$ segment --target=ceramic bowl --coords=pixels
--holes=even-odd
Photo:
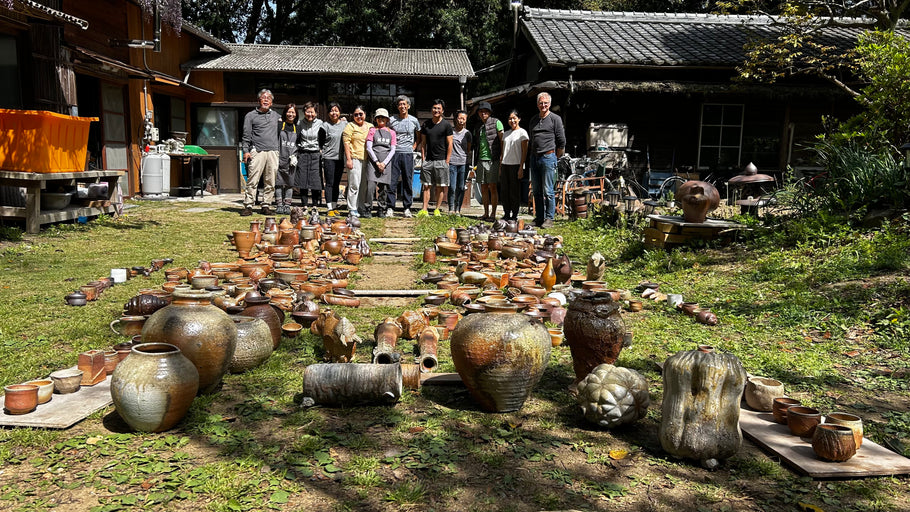
[[[773,410],[773,399],[784,396],[784,385],[779,381],[764,377],[753,377],[748,379],[745,389],[745,396],[747,404],[755,410],[768,412]]]
[[[847,426],[832,424],[821,424],[816,427],[812,436],[812,446],[814,451],[820,459],[836,462],[842,462],[848,460],[854,456],[857,449],[853,437],[853,431]]]
[[[43,404],[49,402],[52,398],[54,387],[54,383],[49,379],[43,379],[41,380],[36,380],[27,382],[24,384],[34,385],[38,387],[38,404]]]
[[[9,414],[14,415],[26,414],[34,410],[38,404],[38,386],[30,384],[17,384],[4,387],[5,396],[4,407]]]
[[[825,424],[834,424],[844,426],[850,428],[853,434],[855,444],[857,451],[861,447],[863,440],[863,428],[862,419],[858,416],[843,412],[833,412],[825,415]]]
[[[811,438],[816,428],[821,422],[821,414],[817,409],[801,406],[792,406],[787,409],[787,424],[792,434],[801,437],[807,437]]]
[[[438,294],[432,293],[434,294],[428,294],[424,296],[424,303],[434,305],[440,305],[446,302],[449,296],[442,294]]]
[[[445,256],[453,256],[458,255],[461,250],[461,245],[456,243],[446,242],[437,242],[437,249],[439,253]]]
[[[50,377],[54,384],[55,391],[59,394],[68,394],[80,390],[83,371],[73,368],[60,370],[50,373]]]
[[[772,413],[776,422],[786,425],[787,423],[787,409],[792,406],[796,406],[801,405],[801,401],[792,398],[784,397],[778,397],[773,399],[772,404]]]
[[[284,336],[290,338],[294,338],[299,334],[303,327],[301,324],[295,322],[291,322],[282,325],[281,329]]]

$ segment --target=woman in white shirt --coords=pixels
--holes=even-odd
[[[504,209],[503,220],[517,220],[518,213],[520,206],[520,181],[523,177],[529,141],[528,132],[519,126],[520,116],[516,110],[512,110],[509,115],[508,120],[509,129],[505,131],[503,141],[503,148],[500,165],[500,175],[501,199]]]

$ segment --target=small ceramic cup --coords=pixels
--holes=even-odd
[[[840,425],[850,428],[853,433],[855,444],[857,451],[862,446],[864,432],[862,420],[859,416],[843,412],[833,412],[826,415],[824,423]]]
[[[4,408],[10,415],[17,415],[26,414],[35,410],[38,404],[38,397],[39,387],[32,384],[14,384],[16,385],[5,386]]]
[[[745,388],[745,398],[748,405],[758,411],[763,411],[768,412],[773,410],[773,399],[784,395],[784,387],[781,382],[771,378],[753,376],[748,379]]]
[[[38,405],[49,402],[52,398],[54,387],[54,383],[49,379],[44,379],[40,380],[36,380],[27,382],[25,384],[38,386]]]
[[[69,369],[59,370],[50,374],[50,377],[54,384],[55,391],[59,394],[67,394],[75,392],[79,390],[81,386],[81,382],[83,375],[83,371],[75,368],[71,368]]]

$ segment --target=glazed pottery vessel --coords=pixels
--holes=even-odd
[[[39,386],[31,384],[16,384],[4,387],[5,394],[4,401],[4,407],[7,413],[14,415],[26,414],[35,410],[38,404]]]
[[[817,409],[801,406],[792,406],[787,409],[787,424],[792,434],[798,436],[811,438],[816,428],[821,422],[821,414]]]
[[[186,415],[198,390],[199,382],[199,374],[196,367],[176,346],[165,343],[143,343],[133,347],[131,355],[119,365],[112,376],[111,385],[111,395],[116,409],[121,418],[135,430],[146,432],[161,432],[171,429]]]
[[[49,379],[44,379],[40,380],[36,380],[24,383],[26,384],[38,386],[38,405],[49,402],[52,398],[54,387],[53,381]]]
[[[826,423],[817,426],[812,436],[812,446],[814,451],[821,459],[836,462],[841,462],[851,459],[856,453],[857,447],[854,441],[853,432],[851,428],[846,426]]]
[[[110,327],[113,332],[122,336],[132,337],[133,336],[141,333],[147,318],[146,316],[124,316],[114,320],[110,323]]]
[[[857,451],[861,447],[864,434],[862,420],[859,416],[843,412],[832,412],[825,416],[825,424],[834,424],[844,426],[851,429]]]
[[[50,374],[50,377],[54,384],[54,390],[59,394],[67,394],[75,392],[80,389],[84,371],[74,368],[69,369],[59,370]]]
[[[505,412],[519,410],[543,374],[549,360],[552,343],[548,332],[542,324],[520,314],[487,314],[481,313],[467,316],[460,320],[451,335],[450,345],[453,362],[467,389],[482,409],[492,412]]]
[[[273,343],[270,329],[266,322],[258,318],[237,315],[231,317],[235,323],[237,330],[237,344],[229,366],[229,371],[236,374],[245,372],[257,366],[269,358],[273,350]]]
[[[685,182],[677,189],[676,196],[680,202],[683,210],[683,215],[686,222],[697,223],[701,223],[705,222],[708,213],[718,207],[720,196],[715,186],[706,182],[693,180]]]
[[[201,290],[191,290],[183,292],[175,292],[172,304],[151,315],[142,330],[142,342],[147,343],[170,343],[178,347],[184,356],[192,362],[198,371],[200,393],[209,393],[215,391],[228,367],[236,347],[237,329],[234,322],[229,315],[211,303],[212,294]],[[131,356],[136,353],[135,347]]]
[[[755,410],[769,412],[773,410],[773,399],[784,396],[784,388],[782,382],[769,378],[752,376],[747,381],[745,391],[745,396],[747,404]]]
[[[787,409],[792,406],[797,406],[801,405],[801,401],[792,398],[784,397],[780,397],[772,399],[772,413],[776,422],[786,425],[787,423]]]
[[[259,294],[250,292],[244,298],[244,308],[240,316],[254,317],[263,320],[269,328],[271,335],[273,346],[273,350],[278,348],[281,340],[281,326],[284,320],[283,313],[280,314],[275,308],[270,305],[270,298]]]
[[[586,291],[577,295],[569,304],[564,323],[565,342],[570,346],[577,383],[597,366],[604,363],[613,364],[622,350],[625,327],[619,311],[619,306],[608,293]]]
[[[156,295],[145,294],[141,294],[133,297],[124,304],[124,315],[137,316],[149,315],[162,308],[168,305],[168,300]],[[174,292],[173,289],[169,291]]]

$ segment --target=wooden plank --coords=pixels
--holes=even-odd
[[[372,251],[372,256],[388,256],[399,257],[408,256],[412,257],[423,253],[415,252],[407,252],[385,251]]]
[[[376,238],[371,238],[368,240],[369,242],[384,243],[389,244],[402,243],[409,244],[414,242],[418,242],[422,240],[420,237],[412,237],[390,238],[386,238],[378,237]]]
[[[812,448],[810,440],[791,435],[787,426],[774,422],[772,414],[744,409],[740,410],[740,426],[745,436],[764,449],[779,457],[799,473],[815,478],[857,478],[861,477],[910,474],[910,459],[895,453],[865,438],[862,445],[855,456],[848,461],[836,463],[823,461],[816,456]]]
[[[389,290],[367,289],[353,289],[354,295],[364,297],[417,297],[439,291],[436,289],[409,289]]]
[[[652,221],[652,225],[651,227],[665,233],[669,233],[674,231],[677,227],[670,223],[658,221]]]
[[[455,373],[421,373],[420,377],[421,385],[429,385],[448,386],[463,385],[463,382],[459,374]]]
[[[0,414],[0,426],[53,428],[58,429],[65,429],[84,419],[96,411],[112,404],[110,389],[111,377],[107,376],[105,380],[91,387],[84,386],[74,393],[61,395],[55,393],[51,401],[38,406],[36,410],[30,413],[22,415],[11,415],[4,413]],[[5,402],[5,397],[0,397],[0,402]]]

